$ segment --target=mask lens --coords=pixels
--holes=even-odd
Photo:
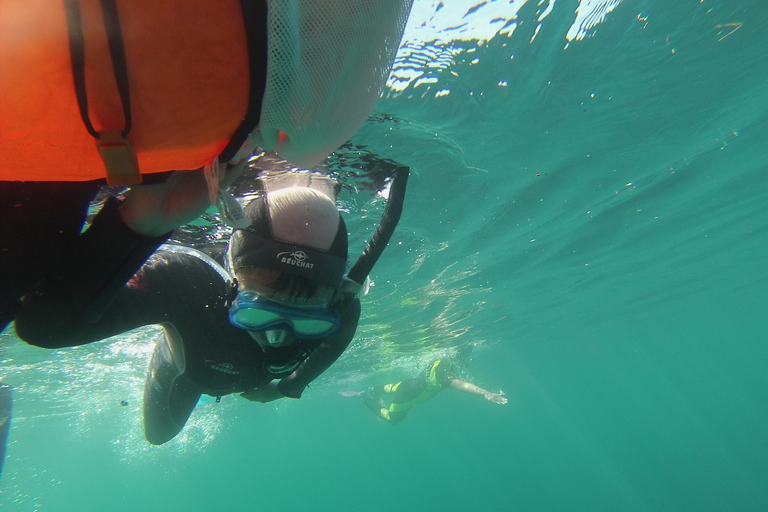
[[[308,335],[324,335],[329,333],[335,331],[338,326],[338,323],[333,323],[330,319],[326,320],[318,319],[295,319],[291,322],[293,325],[294,331]]]
[[[249,307],[245,307],[239,309],[230,315],[232,322],[237,326],[249,330],[262,330],[263,327],[271,325],[280,320],[280,315],[274,312]]]
[[[339,315],[337,311],[319,307],[315,308],[293,307],[282,304],[258,295],[252,292],[243,292],[237,296],[230,310],[230,322],[237,327],[247,330],[261,332],[271,330],[283,329],[291,332],[294,336],[306,338],[317,338],[326,336],[336,331],[339,326]]]

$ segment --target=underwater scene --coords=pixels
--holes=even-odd
[[[768,511],[768,38],[768,5],[762,0],[416,0],[387,86],[365,126],[318,170],[342,183],[338,201],[349,235],[352,263],[373,234],[388,202],[390,167],[411,167],[401,221],[371,275],[355,339],[335,364],[312,383],[299,400],[253,403],[234,395],[202,398],[181,433],[160,447],[146,442],[141,418],[145,373],[161,329],[151,326],[81,347],[46,350],[20,342],[11,326],[0,335],[0,379],[14,399],[0,488],[0,509],[8,512],[277,510],[340,511]],[[481,392],[447,389],[413,403],[402,421],[389,421],[377,412],[388,394],[416,378],[436,378],[434,361],[464,358],[456,375]],[[227,228],[214,210],[174,235],[175,242],[199,247],[227,235]],[[256,173],[269,157],[252,161]],[[385,390],[371,402],[370,389]]]

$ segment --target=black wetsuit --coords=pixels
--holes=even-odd
[[[21,298],[34,287],[42,276],[50,274],[60,262],[60,256],[69,252],[76,245],[86,220],[91,203],[106,183],[104,179],[84,182],[38,182],[0,181],[0,284],[0,331],[13,321],[21,306]],[[162,183],[171,173],[156,173],[143,178],[145,184]]]
[[[206,394],[221,395],[253,389],[275,379],[282,379],[279,386],[284,395],[298,399],[305,387],[333,363],[350,343],[355,331],[360,312],[359,299],[350,300],[340,311],[342,328],[334,334],[321,340],[297,340],[289,346],[274,348],[268,347],[265,353],[247,331],[234,327],[229,321],[226,303],[228,286],[221,277],[209,264],[191,255],[161,250],[152,257],[118,294],[113,304],[99,321],[93,324],[73,317],[71,323],[57,326],[54,332],[44,333],[40,324],[46,321],[40,317],[33,328],[25,328],[26,315],[22,315],[17,323],[20,335],[29,343],[48,348],[79,345],[113,336],[141,326],[155,324],[167,325],[178,333],[183,344],[186,364],[185,377],[202,387]]]
[[[90,202],[96,195],[104,180],[80,183],[48,182],[0,182],[0,284],[0,331],[13,321],[21,305],[21,297],[35,285],[40,276],[49,273],[54,261],[51,254],[60,254],[75,240],[82,230]]]
[[[154,378],[158,387],[166,387],[162,400],[155,397],[148,406],[145,389],[145,423],[148,439],[156,444],[167,441],[180,430],[201,394],[220,396],[254,389],[279,378],[278,388],[286,397],[299,398],[307,385],[327,369],[349,345],[356,330],[360,314],[360,300],[352,297],[334,305],[340,312],[341,328],[333,334],[320,340],[296,340],[288,346],[262,350],[249,333],[230,324],[226,302],[229,285],[211,265],[192,255],[178,252],[159,251],[148,260],[135,275],[110,298],[101,291],[98,296],[104,307],[96,319],[90,310],[85,314],[78,307],[78,295],[70,288],[63,292],[55,279],[49,279],[27,296],[16,320],[16,330],[21,339],[36,346],[51,348],[80,345],[104,339],[138,327],[155,324],[163,325],[166,334],[159,344],[150,366],[147,384],[151,391]],[[171,424],[161,428],[166,433],[152,438],[149,425],[163,415],[166,408],[170,408]],[[104,226],[111,225],[119,231],[115,210],[105,212]],[[99,254],[91,254],[91,264],[98,268]]]

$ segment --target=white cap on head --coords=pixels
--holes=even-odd
[[[230,239],[227,255],[228,269],[233,273],[243,267],[270,269],[299,276],[337,288],[340,284],[346,267],[348,247],[346,227],[334,201],[324,194],[308,187],[290,187],[270,192],[253,200],[245,207],[244,213],[252,223],[246,228],[236,229]]]
[[[333,243],[339,228],[339,213],[333,201],[324,194],[310,188],[302,187],[291,187],[270,192],[267,197],[270,209],[270,216],[272,232],[275,238],[301,245],[328,251]]]

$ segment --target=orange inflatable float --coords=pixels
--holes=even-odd
[[[245,158],[253,147],[273,150],[296,166],[312,167],[354,135],[375,106],[391,68],[410,12],[412,0],[334,0],[291,2],[283,0],[0,0],[0,181],[87,181],[106,177],[109,183],[129,185],[140,182],[142,173],[197,169],[215,161]]]
[[[158,0],[1,0],[0,5],[0,181],[82,181],[106,178],[113,184],[133,184],[141,181],[140,173],[200,168],[227,150],[232,156],[258,122],[258,111],[263,93],[266,52],[266,1],[192,0],[165,2]]]

